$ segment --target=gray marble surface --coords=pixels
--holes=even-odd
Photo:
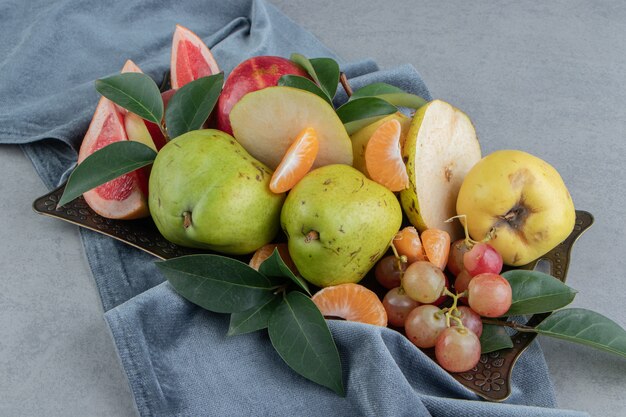
[[[623,171],[626,154],[626,53],[626,5],[619,1],[439,2],[394,1],[328,2],[317,0],[272,0],[277,6],[346,59],[374,58],[383,68],[410,62],[420,71],[434,95],[464,110],[475,124],[485,154],[501,148],[519,148],[545,159],[558,169],[569,188],[577,207],[594,213],[597,222],[576,245],[567,283],[580,291],[573,305],[599,311],[626,327],[624,280],[626,265],[625,179]],[[105,323],[95,287],[74,226],[32,214],[31,201],[46,190],[17,146],[0,148],[0,175],[2,179],[0,234],[0,416],[135,416],[134,406]],[[618,357],[543,337],[542,343],[561,407],[588,411],[595,416],[623,416],[626,408],[626,361]]]

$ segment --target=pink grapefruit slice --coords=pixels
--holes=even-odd
[[[202,77],[218,73],[219,69],[217,63],[209,49],[202,40],[194,33],[190,30],[177,24],[173,37],[170,72],[172,89],[177,89],[192,81]]]
[[[114,219],[134,219],[149,216],[147,200],[148,182],[148,177],[146,169],[140,169],[124,175],[86,192],[83,196],[90,207],[97,213],[104,217]],[[124,126],[123,116],[118,112],[114,103],[103,97],[99,102],[80,149],[78,157],[78,164],[94,152],[110,144],[115,142],[128,140]]]

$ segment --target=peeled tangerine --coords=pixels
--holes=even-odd
[[[476,240],[488,239],[488,243],[495,248],[502,257],[505,264],[515,266],[525,265],[545,254],[567,238],[574,228],[576,213],[571,197],[559,173],[548,163],[530,154],[516,150],[501,150],[487,156],[474,166],[467,176],[459,192],[457,204],[457,213],[465,215],[470,236]]]
[[[459,110],[440,100],[434,100],[421,107],[414,116],[404,144],[403,156],[406,163],[410,186],[400,194],[402,206],[412,224],[420,231],[431,228],[447,231],[453,241],[462,237],[462,229],[458,222],[446,222],[446,220],[456,215],[456,206],[457,196],[465,175],[481,159],[481,152],[474,128],[469,118]]]

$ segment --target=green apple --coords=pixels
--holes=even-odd
[[[406,163],[409,180],[409,187],[400,193],[401,203],[411,223],[420,231],[431,228],[441,229],[449,233],[453,242],[462,236],[462,229],[459,222],[445,222],[456,214],[456,206],[457,196],[465,175],[481,159],[481,152],[474,128],[469,118],[463,113],[449,104],[440,100],[434,100],[421,107],[414,116],[404,144],[403,157]]]
[[[411,119],[402,113],[397,112],[368,125],[351,135],[350,139],[351,139],[353,150],[353,166],[364,174],[369,178],[371,178],[367,170],[365,160],[365,151],[370,138],[381,125],[386,122],[394,119],[399,121],[401,125],[401,137],[400,139],[401,149],[404,145],[405,139],[411,123]]]
[[[360,172],[350,166],[337,164],[316,169],[307,174],[290,192],[285,202],[281,215],[281,225],[288,238],[288,246],[289,252],[301,275],[310,282],[320,287],[360,281],[384,254],[400,226],[402,219],[402,211],[394,194],[386,188],[368,179]]]
[[[171,141],[161,149],[154,162],[149,181],[149,207],[153,220],[164,237],[174,243],[185,246],[206,249],[229,254],[246,254],[254,251],[272,240],[279,229],[280,213],[285,194],[273,194],[268,187],[273,172],[263,164],[250,156],[232,136],[217,130],[200,130],[187,133]]]
[[[465,215],[470,236],[476,240],[487,240],[501,255],[505,264],[516,266],[525,265],[545,254],[567,238],[574,228],[576,214],[571,197],[559,173],[548,163],[530,154],[515,150],[501,150],[488,155],[475,165],[467,175],[459,192],[457,204],[457,213]]]
[[[314,128],[319,142],[319,149],[313,168],[331,164],[352,164],[353,159],[350,139],[341,121],[330,104],[315,94],[295,88],[282,86],[266,88],[246,94],[232,109],[229,116],[234,136],[250,154],[274,170],[283,158],[287,150],[301,131],[307,128]]]

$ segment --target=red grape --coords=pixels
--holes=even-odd
[[[441,297],[446,282],[444,273],[436,266],[429,262],[420,261],[410,264],[407,268],[402,278],[402,286],[406,293],[413,299],[421,303],[433,303]]]
[[[437,300],[430,304],[432,304],[438,306],[439,306],[448,298],[447,295],[443,294],[445,295],[441,295]],[[450,287],[449,281],[447,276],[444,275],[445,281],[445,288],[449,289]]]
[[[480,359],[481,349],[479,338],[471,331],[467,329],[456,327],[449,327],[442,331],[436,342],[435,349],[435,355],[438,363],[445,369],[451,372],[465,372],[475,367]]]
[[[485,243],[476,243],[470,250],[463,255],[463,265],[470,275],[475,276],[484,273],[500,274],[503,266],[503,261],[502,257],[492,246]]]
[[[512,299],[512,290],[508,281],[500,275],[491,273],[483,273],[472,278],[468,286],[468,301],[471,308],[480,315],[486,317],[500,317],[508,311],[511,305]]]
[[[420,305],[418,302],[412,299],[399,287],[390,290],[383,299],[383,305],[387,313],[388,319],[388,323],[397,327],[403,327],[407,316],[413,309]]]
[[[455,290],[457,294],[460,294],[467,290],[469,283],[473,277],[464,269],[456,278],[454,284]],[[462,298],[458,299],[467,305],[467,298],[462,296]]]
[[[432,305],[422,305],[412,310],[407,317],[405,323],[405,332],[408,339],[416,346],[422,348],[429,348],[434,346],[440,333],[447,327],[446,324],[445,314],[437,307]]]
[[[397,287],[401,285],[401,278],[408,265],[392,255],[382,258],[375,267],[375,276],[378,282],[385,288],[390,289]]]
[[[470,250],[470,249],[465,240],[466,239],[461,239],[452,243],[447,264],[448,269],[454,276],[458,276],[464,268],[463,263],[463,258],[465,253]]]
[[[480,316],[469,307],[465,306],[459,306],[457,312],[452,313],[454,316],[460,318],[463,326],[472,331],[476,336],[480,338],[483,330],[483,325]],[[455,320],[451,320],[451,326],[457,326],[458,324]]]

